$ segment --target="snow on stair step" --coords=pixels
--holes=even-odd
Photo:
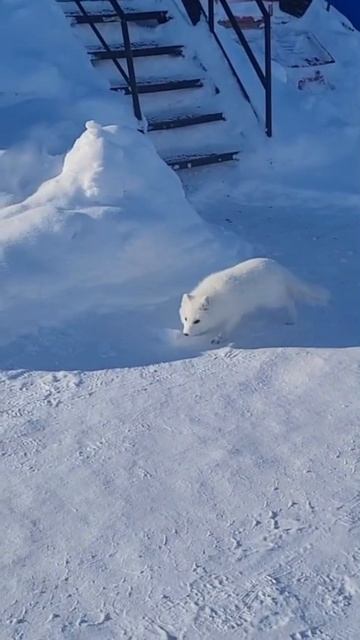
[[[98,45],[99,43],[95,31],[99,32],[109,45],[118,45],[123,43],[123,33],[120,21],[109,20],[91,25],[89,24],[77,24],[72,17],[67,17],[77,37],[79,37],[85,45]],[[145,41],[149,39],[159,45],[176,43],[176,35],[172,33],[168,26],[170,22],[164,23],[160,23],[152,21],[148,22],[134,22],[132,21],[127,23],[131,42],[133,43]]]
[[[190,151],[186,153],[164,157],[165,162],[175,170],[182,170],[197,167],[225,162],[236,161],[238,158],[239,150],[226,148],[219,148],[200,151],[195,153]]]
[[[156,78],[161,79],[163,78],[175,80],[179,79],[198,78],[202,76],[203,72],[195,62],[186,60],[184,58],[170,55],[161,55],[157,56],[134,57],[134,65],[137,82],[141,84]],[[113,59],[104,59],[98,60],[93,58],[90,52],[91,61],[94,67],[103,77],[107,77],[112,86],[121,85],[123,81],[114,63]],[[117,61],[124,69],[127,73],[127,66],[126,59],[118,57]]]
[[[183,78],[175,79],[171,77],[162,79],[156,78],[152,80],[148,79],[137,83],[137,89],[139,94],[164,93],[175,91],[196,89],[205,87],[201,78]],[[120,85],[115,81],[110,84],[111,90],[117,92],[123,92],[128,95],[132,92],[127,85]]]
[[[135,58],[141,57],[170,56],[183,56],[183,46],[171,44],[164,45],[153,42],[142,42],[140,43],[133,43],[132,48],[132,56]],[[117,59],[126,59],[126,53],[125,48],[121,45],[109,45],[111,48],[111,52],[101,47],[89,47],[88,52],[91,56],[92,60],[97,62],[99,61]]]
[[[182,88],[164,92],[155,92],[140,94],[140,101],[143,112],[147,117],[154,116],[165,111],[176,113],[182,110],[193,110],[200,107],[207,110],[221,110],[221,106],[216,103],[216,95],[215,88],[208,83],[202,83],[201,86],[195,85],[191,88],[186,89]],[[167,84],[172,81],[177,81],[186,82],[187,78],[168,78],[161,79],[157,78],[151,79],[152,84],[160,84],[163,82]]]
[[[78,12],[66,12],[66,16],[71,18],[73,23],[79,25],[102,25],[108,23],[119,22],[121,18],[115,11],[92,12],[88,15],[84,15]],[[160,24],[166,23],[170,18],[169,13],[166,11],[152,10],[142,11],[130,10],[126,10],[126,18],[128,22],[154,22]]]
[[[165,12],[171,9],[172,3],[167,0],[163,0],[159,2],[159,0],[118,0],[120,8],[126,13],[137,11],[141,12],[156,11],[160,11]],[[115,12],[109,0],[82,0],[82,6],[87,13],[104,13]],[[80,14],[82,13],[77,4],[72,0],[55,0],[62,8],[65,13]]]
[[[163,78],[176,80],[179,79],[204,78],[204,72],[194,60],[187,60],[183,58],[175,58],[171,56],[160,56],[156,58],[148,57],[138,58],[134,59],[134,64],[137,81],[141,83],[154,78]],[[117,84],[121,84],[121,78],[112,60],[105,60],[100,62],[95,62],[94,66],[103,77],[107,77],[112,85]],[[118,60],[121,64],[127,72],[126,60]]]
[[[182,44],[169,36],[165,37],[163,33],[159,33],[154,29],[139,29],[136,33],[136,40],[133,32],[131,35],[133,46],[141,48],[146,45],[152,50],[147,52],[143,50],[134,51],[134,65],[137,78],[140,82],[145,78],[155,75],[158,69],[159,75],[166,74],[170,76],[179,75],[181,65],[185,64],[184,74],[194,75],[199,72],[199,65],[194,63],[192,59],[187,58]],[[110,49],[122,51],[119,61],[126,67],[121,29],[119,25],[112,24],[102,25],[99,31]],[[89,52],[99,52],[104,49],[96,35],[88,25],[74,28],[76,37],[78,37]],[[120,75],[115,69],[114,64],[108,53],[101,56],[95,53],[93,64],[97,67],[101,67],[101,71],[110,79],[114,78],[114,69],[116,79]],[[153,55],[142,55],[149,52]],[[163,25],[157,28],[162,29]]]
[[[154,145],[162,157],[168,157],[174,154],[195,153],[199,152],[203,150],[208,151],[214,148],[220,149],[232,147],[239,148],[240,143],[239,136],[234,134],[233,130],[225,120],[221,119],[213,122],[192,125],[188,130],[179,132],[177,128],[166,130],[161,130],[151,131],[149,134]]]
[[[225,120],[224,114],[221,112],[202,112],[200,109],[196,112],[189,111],[184,113],[162,115],[150,118],[148,116],[148,131],[157,131],[184,128],[182,127],[195,126],[201,124],[206,124]]]
[[[94,29],[89,25],[84,24],[80,25],[72,23],[72,27],[76,36],[84,45],[86,49],[95,48],[100,48],[101,46],[96,32],[99,32],[102,37],[110,48],[121,48],[124,46],[123,41],[123,34],[120,22],[108,22],[94,25]],[[171,32],[167,32],[165,25],[160,24],[153,27],[146,27],[133,23],[129,23],[129,33],[132,46],[136,46],[144,43],[154,47],[175,46],[182,50],[182,41],[178,42]],[[183,55],[183,50],[178,53]]]

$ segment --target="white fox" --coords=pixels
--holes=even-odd
[[[274,309],[284,307],[288,310],[289,318],[294,323],[296,318],[296,311],[295,302],[300,301],[310,304],[326,304],[329,297],[328,292],[321,287],[309,284],[299,279],[288,270],[273,259],[263,258],[254,258],[210,275],[203,280],[190,292],[183,295],[179,312],[185,336],[196,336],[208,334],[217,337],[217,341],[230,334],[241,321],[244,316],[260,308]]]

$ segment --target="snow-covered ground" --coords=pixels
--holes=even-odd
[[[359,484],[359,350],[285,349],[238,350],[227,348],[191,360],[158,366],[101,372],[3,373],[1,405],[5,425],[1,443],[3,496],[1,525],[2,561],[1,633],[3,638],[53,639],[184,638],[272,638],[307,638],[356,639],[359,626],[360,513]]]
[[[161,161],[148,139],[136,131],[126,100],[108,94],[55,3],[46,1],[4,0],[0,9],[0,116],[1,264],[0,413],[1,505],[0,638],[6,640],[246,640],[357,640],[360,623],[360,262],[359,258],[360,112],[359,96],[360,36],[344,25],[336,12],[325,13],[323,0],[315,1],[305,20],[335,57],[327,84],[299,92],[291,72],[279,69],[275,79],[275,136],[270,142],[252,128],[237,166],[184,171],[181,182]],[[178,332],[177,306],[180,294],[212,269],[259,254],[277,258],[302,277],[328,287],[332,297],[327,309],[301,309],[297,326],[284,326],[280,314],[258,314],[244,323],[229,345],[209,349],[208,341],[182,338]],[[202,56],[206,55],[205,29],[200,24]],[[224,97],[231,88],[225,79]]]

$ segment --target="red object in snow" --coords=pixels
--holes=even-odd
[[[307,86],[311,85],[316,84],[323,86],[328,86],[331,88],[333,87],[327,83],[322,73],[318,70],[317,70],[313,76],[311,76],[303,78],[298,81],[298,88],[299,90],[303,90],[307,88]]]
[[[264,27],[264,22],[263,18],[257,18],[257,19],[252,16],[235,16],[236,21],[243,30],[252,29],[256,29]],[[218,20],[220,25],[226,28],[231,28],[232,26],[230,20],[226,19]]]

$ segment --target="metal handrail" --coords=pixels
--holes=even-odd
[[[111,58],[113,63],[124,79],[130,90],[132,98],[134,114],[138,121],[142,121],[143,119],[137,86],[136,76],[132,49],[128,25],[125,13],[116,0],[108,0],[117,16],[120,18],[125,52],[125,56],[127,64],[127,72],[116,58]],[[106,51],[111,54],[111,49],[95,24],[90,20],[88,24]],[[83,0],[73,0],[76,5],[84,17],[91,17],[83,5]]]
[[[218,0],[222,6],[228,19],[260,81],[265,91],[265,130],[268,137],[272,137],[272,75],[271,52],[271,15],[264,4],[263,0],[255,0],[264,20],[265,65],[263,70],[259,62],[243,32],[227,0]],[[225,50],[216,32],[215,25],[215,13],[214,0],[208,0],[208,7],[207,14],[201,2],[201,10],[208,22],[210,31],[215,37],[233,71],[237,78],[243,92],[247,100],[251,103],[250,98],[235,69],[233,64]]]

